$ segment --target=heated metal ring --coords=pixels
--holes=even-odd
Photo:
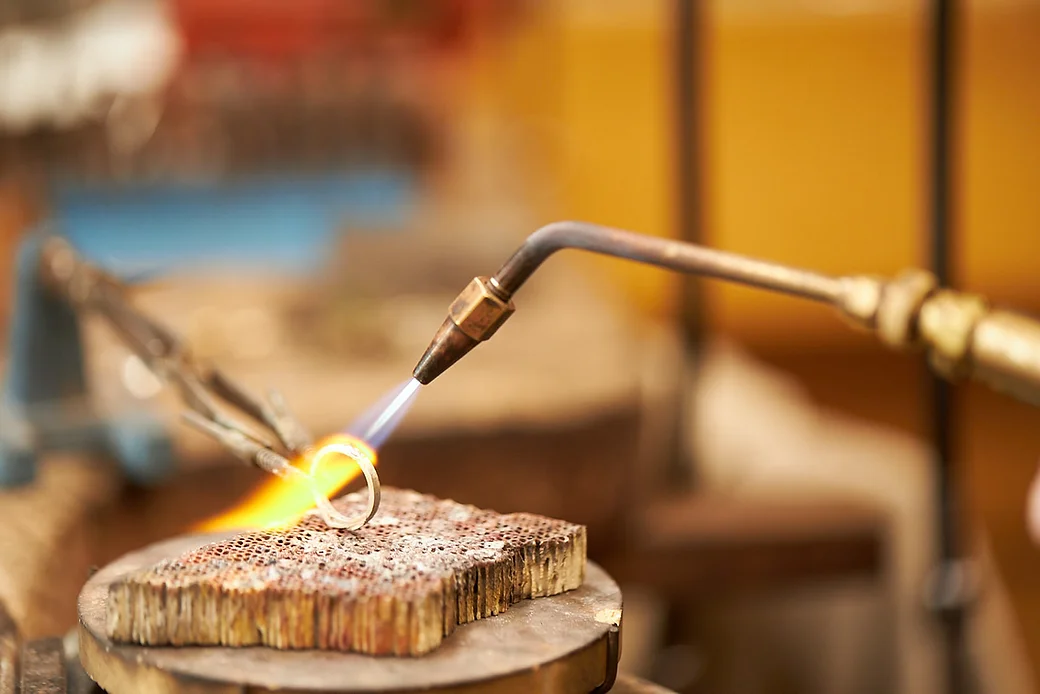
[[[325,523],[331,527],[350,530],[358,530],[368,523],[377,511],[380,503],[381,493],[380,481],[373,462],[374,454],[367,446],[340,440],[335,440],[317,447],[311,455],[310,476],[313,482],[322,460],[329,455],[334,454],[342,455],[353,460],[365,477],[368,495],[368,505],[366,513],[353,519],[346,518],[334,508],[328,499],[315,488],[315,498],[318,503],[318,509]]]

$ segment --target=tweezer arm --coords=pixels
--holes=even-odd
[[[271,457],[277,456],[289,464],[265,435],[241,424],[221,410],[218,398],[248,415],[274,433],[278,443],[290,455],[300,455],[313,443],[310,435],[289,411],[280,395],[273,392],[268,401],[257,398],[218,370],[195,360],[186,346],[174,332],[132,306],[127,297],[127,288],[116,278],[82,259],[65,239],[55,236],[47,240],[41,255],[40,276],[43,284],[81,311],[95,313],[105,318],[118,337],[160,380],[176,388],[188,411],[184,416],[187,422],[215,439],[238,456],[250,463],[266,469],[279,462]]]

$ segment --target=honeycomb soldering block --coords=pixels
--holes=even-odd
[[[555,595],[582,586],[586,564],[585,527],[531,514],[501,514],[409,491],[384,488],[379,512],[361,531],[331,530],[315,514],[286,529],[251,532],[212,542],[181,556],[129,574],[111,584],[106,629],[114,642],[158,646],[265,646],[280,649],[319,649],[379,655],[418,656],[433,650],[461,624],[496,615],[520,600]],[[363,492],[344,496],[333,503],[344,513],[355,516],[366,506]]]

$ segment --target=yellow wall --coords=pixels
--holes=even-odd
[[[961,212],[965,231],[962,244],[964,283],[989,294],[996,300],[1040,310],[1040,3],[1035,0],[973,0],[964,59],[964,171]]]
[[[668,3],[631,0],[572,0],[533,4],[534,15],[492,45],[482,47],[473,70],[477,95],[467,108],[491,108],[525,138],[545,146],[542,188],[554,198],[542,222],[563,218],[587,220],[663,236],[672,233],[672,186],[668,128],[669,108]],[[622,283],[639,306],[658,311],[669,304],[671,277],[659,271],[614,260],[569,254],[569,260]]]
[[[924,3],[895,0],[803,3],[762,0],[717,0],[706,4],[705,95],[706,235],[713,246],[832,272],[891,272],[926,261],[927,188],[926,31]],[[495,88],[522,95],[509,102],[513,115],[554,123],[560,217],[587,219],[655,234],[673,234],[670,2],[576,0],[543,5],[541,18],[514,40],[510,77]],[[1040,255],[1040,4],[1037,0],[976,0],[970,4],[962,68],[964,169],[959,197],[961,226],[958,244],[964,283],[1015,304],[1040,307],[1040,281],[1033,280]],[[826,310],[790,299],[712,282],[709,295],[712,324],[743,339],[779,347],[858,340]],[[670,279],[660,272],[609,261],[587,261],[619,280],[645,309],[660,314],[669,308]]]
[[[562,189],[561,216],[595,222],[656,235],[669,235],[674,232],[672,159],[670,129],[670,3],[595,2],[587,1],[561,3],[560,80],[564,184]],[[623,282],[639,305],[658,312],[669,308],[674,280],[662,271],[611,259],[589,260],[588,265]]]
[[[715,2],[712,7],[706,101],[708,239],[716,246],[834,273],[874,272],[891,273],[917,260],[924,240],[923,165],[920,26],[909,11],[843,15],[827,15],[782,9],[796,3],[773,3],[773,11],[754,11],[744,6],[760,4]],[[793,343],[853,337],[829,312],[815,306],[746,289],[715,284],[710,291],[713,324],[752,341]]]

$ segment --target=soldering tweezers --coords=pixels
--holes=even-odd
[[[241,460],[277,475],[291,465],[289,458],[303,455],[311,446],[314,440],[289,410],[283,397],[275,390],[269,391],[267,400],[256,397],[220,371],[193,358],[190,351],[174,332],[132,306],[128,298],[128,286],[109,273],[85,261],[66,240],[58,236],[53,236],[45,242],[40,261],[40,275],[44,285],[65,299],[77,310],[102,315],[125,345],[160,380],[176,389],[186,407],[183,417],[186,422],[214,439]],[[277,444],[261,433],[241,423],[224,412],[218,404],[222,400],[273,432]]]

